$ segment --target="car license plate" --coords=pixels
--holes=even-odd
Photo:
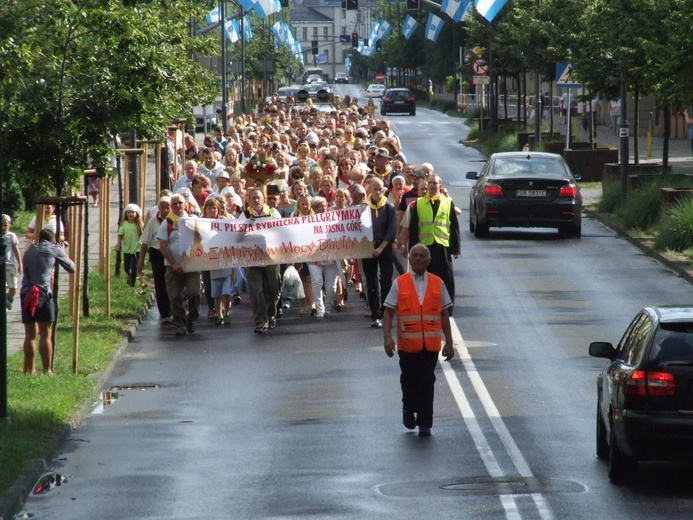
[[[398,105],[406,103],[403,101],[395,101],[395,104],[399,104]]]
[[[546,190],[517,190],[517,196],[520,197],[546,197]]]

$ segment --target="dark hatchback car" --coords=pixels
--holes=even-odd
[[[480,172],[467,172],[466,179],[477,180],[470,193],[469,229],[477,238],[488,237],[490,227],[528,227],[557,228],[562,235],[579,239],[581,235],[582,197],[575,178],[562,157],[555,154],[532,152],[507,152],[493,154]]]
[[[381,101],[380,114],[384,116],[390,113],[407,113],[412,116],[416,115],[416,102],[415,98],[407,88],[390,88],[385,93]]]
[[[693,462],[693,307],[666,306],[645,308],[638,313],[615,348],[609,342],[592,342],[589,347],[590,356],[607,358],[609,361],[597,378],[596,450],[599,458],[609,458],[609,479],[616,484],[626,482],[637,477],[638,461],[656,460]]]

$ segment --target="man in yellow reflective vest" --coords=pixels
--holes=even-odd
[[[427,195],[417,198],[411,210],[411,219],[409,225],[409,244],[421,243],[427,246],[431,253],[431,260],[428,270],[442,279],[454,305],[455,293],[455,284],[452,263],[452,258],[460,258],[460,236],[459,225],[454,204],[451,199],[441,193],[442,181],[438,175],[432,174],[427,179]],[[454,312],[451,307],[450,316]]]
[[[435,369],[441,348],[445,361],[452,360],[454,353],[448,309],[452,307],[452,301],[441,278],[426,271],[431,259],[429,248],[422,244],[417,244],[410,249],[409,260],[412,271],[403,274],[396,279],[384,303],[383,331],[385,352],[391,358],[397,348],[401,372],[400,381],[403,397],[403,425],[410,430],[419,427],[419,437],[430,437],[433,418],[433,407],[435,376]],[[397,344],[392,339],[392,326],[395,313],[397,314]]]

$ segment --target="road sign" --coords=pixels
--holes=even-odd
[[[383,73],[377,73],[375,77],[376,78],[376,82],[381,83],[383,83],[385,80],[385,74]]]
[[[574,81],[572,77],[573,69],[572,64],[568,63],[561,63],[556,65],[556,86],[560,88],[581,88],[582,84]]]
[[[480,84],[485,85],[490,84],[490,80],[489,76],[475,76],[471,79],[473,80],[473,84]]]
[[[471,70],[473,75],[478,76],[483,76],[488,74],[488,69],[489,69],[488,65],[486,61],[482,59],[475,59],[471,65]]]

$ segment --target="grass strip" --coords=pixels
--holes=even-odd
[[[72,374],[72,338],[73,320],[70,315],[67,295],[59,300],[59,315],[56,332],[54,374],[30,376],[22,373],[23,353],[19,352],[8,359],[8,408],[10,421],[0,422],[0,494],[4,493],[20,476],[29,471],[33,460],[46,454],[56,433],[86,404],[96,398],[96,379],[92,376],[107,369],[121,341],[125,324],[135,319],[151,297],[151,290],[128,286],[124,275],[111,278],[111,317],[105,316],[105,278],[95,270],[89,276],[90,317],[80,319],[78,374]],[[37,370],[41,370],[40,358],[37,352]]]

